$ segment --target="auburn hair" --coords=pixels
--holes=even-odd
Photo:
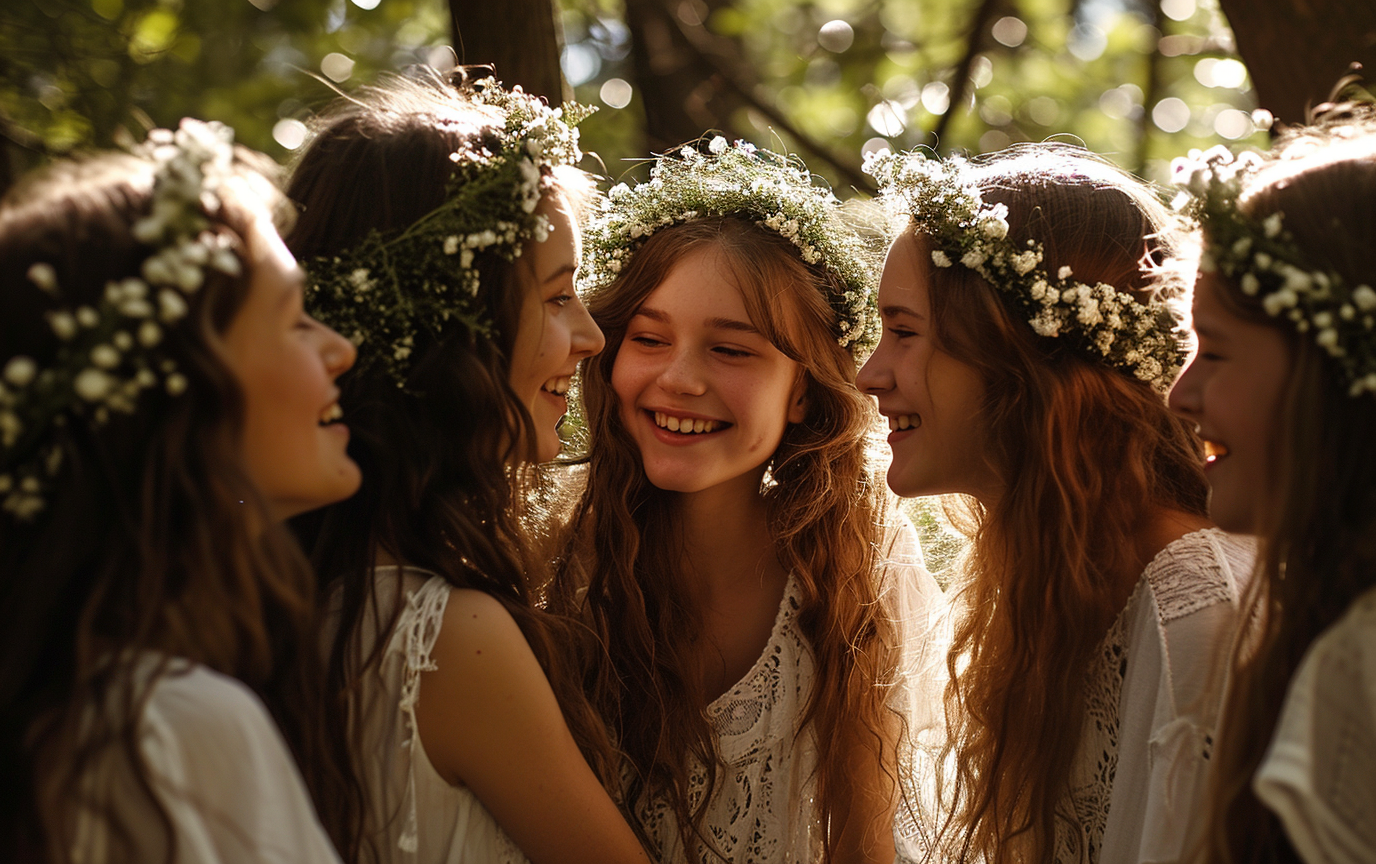
[[[1224,307],[1240,318],[1280,328],[1291,343],[1293,361],[1274,428],[1275,487],[1262,504],[1258,572],[1245,599],[1243,620],[1254,622],[1233,653],[1230,694],[1217,737],[1209,826],[1200,858],[1221,864],[1299,860],[1278,819],[1254,794],[1251,783],[1270,744],[1292,678],[1309,646],[1361,595],[1376,585],[1376,452],[1376,401],[1368,394],[1350,398],[1344,370],[1310,337],[1266,314],[1258,297],[1246,295],[1239,286],[1217,272],[1213,284]],[[1376,284],[1376,112],[1354,106],[1338,106],[1316,126],[1294,130],[1278,143],[1275,159],[1246,181],[1239,208],[1253,220],[1283,212],[1284,225],[1310,268],[1338,273],[1347,285]]]
[[[159,676],[179,657],[240,680],[261,698],[295,755],[324,826],[346,861],[355,851],[362,792],[350,769],[345,739],[331,730],[316,628],[314,576],[291,534],[279,524],[243,467],[240,439],[244,416],[243,392],[225,361],[222,336],[248,295],[251,274],[245,242],[250,220],[279,195],[264,178],[267,160],[239,149],[234,170],[266,201],[251,201],[245,191],[226,198],[207,229],[226,238],[244,266],[239,277],[207,270],[204,285],[188,299],[187,317],[164,326],[160,347],[189,382],[185,392],[173,398],[158,388],[143,393],[133,414],[114,413],[103,426],[71,421],[50,430],[64,458],[33,524],[0,517],[0,606],[7,618],[0,642],[0,813],[0,845],[21,861],[68,862],[83,814],[92,814],[109,828],[109,861],[145,860],[136,838],[162,831],[165,861],[179,857],[171,820],[154,792],[154,779],[140,749],[140,720]],[[108,155],[58,163],[15,187],[0,207],[0,341],[4,355],[28,355],[42,367],[55,365],[62,346],[44,320],[59,302],[30,283],[25,274],[36,261],[53,266],[64,304],[98,306],[108,283],[136,276],[152,249],[133,238],[132,226],[151,209],[155,165],[141,157]],[[114,760],[133,772],[128,792],[136,801],[106,801],[89,781]],[[153,826],[124,824],[129,806],[157,816]],[[163,658],[149,675],[142,665],[150,655]]]
[[[546,674],[574,738],[604,785],[614,792],[619,778],[610,738],[582,689],[580,658],[595,645],[583,624],[540,608],[548,565],[535,553],[525,499],[534,489],[535,436],[529,411],[510,386],[509,370],[523,302],[535,279],[526,254],[511,265],[486,252],[475,260],[481,279],[476,299],[494,332],[482,332],[455,318],[437,339],[421,331],[416,337],[413,365],[403,388],[380,367],[353,369],[339,381],[352,435],[348,451],[363,471],[363,484],[357,496],[296,521],[321,577],[324,597],[334,597],[343,613],[330,651],[329,680],[332,692],[346,702],[366,672],[380,661],[388,640],[381,639],[367,652],[355,637],[372,607],[376,633],[389,633],[402,608],[404,592],[395,592],[393,603],[379,605],[372,567],[381,549],[399,561],[440,574],[454,587],[480,590],[499,600],[514,618]],[[463,69],[452,83],[433,73],[417,80],[393,76],[337,102],[317,118],[315,134],[293,169],[287,192],[302,210],[288,243],[309,270],[311,257],[336,255],[371,233],[399,232],[442,203],[454,166],[449,154],[467,149],[496,151],[502,116],[468,98]],[[558,169],[551,190],[579,210],[592,194],[591,179],[576,169]]]
[[[656,488],[646,478],[637,446],[624,426],[611,380],[621,342],[636,311],[681,260],[696,250],[717,251],[740,289],[750,320],[773,345],[803,367],[807,416],[787,428],[770,464],[762,492],[768,508],[771,543],[803,596],[798,621],[815,658],[816,675],[800,726],[822,742],[853,740],[868,748],[880,766],[895,764],[885,730],[894,728],[888,702],[898,663],[893,617],[876,582],[877,553],[886,527],[883,487],[866,455],[866,436],[877,418],[872,403],[854,388],[855,360],[835,339],[835,315],[825,296],[845,289],[824,266],[804,263],[791,242],[741,216],[702,218],[660,230],[650,237],[615,281],[589,301],[589,311],[606,336],[608,348],[587,365],[583,386],[590,442],[586,487],[573,519],[556,585],[567,591],[586,584],[585,612],[605,647],[605,663],[589,676],[594,702],[613,729],[632,768],[626,797],[633,815],[652,800],[666,800],[676,815],[685,849],[715,853],[701,822],[723,768],[705,712],[709,699],[690,647],[702,628],[700,611],[689,602],[674,495]],[[850,765],[837,748],[819,747],[816,820],[829,858],[837,835]],[[695,763],[706,769],[707,791],[696,803],[689,798],[689,774]]]
[[[986,461],[1000,482],[1001,495],[983,504],[970,499],[967,526],[970,537],[958,600],[946,696],[948,736],[938,778],[945,808],[936,827],[941,861],[1040,862],[1053,859],[1058,816],[1084,723],[1087,676],[1094,653],[1127,600],[1122,576],[1145,567],[1136,544],[1128,543],[1161,507],[1204,516],[1207,498],[1200,441],[1148,384],[1093,360],[1062,340],[1040,337],[1001,299],[1000,290],[969,269],[931,267],[925,239],[919,236],[935,341],[942,350],[976,369],[985,387]],[[1181,291],[1169,276],[1176,245],[1166,210],[1145,185],[1084,151],[1062,145],[1029,145],[978,161],[970,170],[986,201],[1008,206],[1009,242],[1021,246],[1033,238],[1045,248],[1041,266],[1052,273],[1067,265],[1082,283],[1106,283],[1137,296]]]

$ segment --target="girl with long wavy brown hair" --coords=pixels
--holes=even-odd
[[[609,795],[619,780],[607,731],[581,691],[581,657],[591,640],[585,627],[539,608],[544,568],[534,553],[525,498],[531,490],[531,465],[557,457],[568,386],[579,361],[600,351],[603,341],[573,289],[579,244],[578,213],[591,184],[577,168],[575,117],[462,71],[452,84],[431,72],[418,79],[393,78],[344,99],[320,115],[315,135],[296,164],[288,191],[303,211],[290,241],[312,278],[312,309],[359,341],[360,363],[343,382],[342,404],[356,435],[350,451],[365,472],[361,493],[305,525],[337,628],[330,647],[330,688],[345,700],[357,758],[369,792],[368,857],[381,861],[487,860],[553,862],[643,862],[641,846]]]
[[[719,138],[658,161],[649,184],[612,190],[611,206],[589,233],[592,314],[612,346],[587,368],[584,385],[590,441],[586,488],[571,526],[558,587],[587,587],[576,597],[606,647],[606,662],[592,677],[594,698],[627,757],[628,803],[660,861],[891,861],[898,745],[906,719],[897,708],[903,670],[901,605],[907,597],[913,644],[922,644],[941,593],[923,567],[912,527],[889,511],[866,451],[873,410],[852,385],[856,354],[872,331],[871,272],[858,237],[838,218],[836,201],[782,157]]]
[[[0,846],[9,860],[133,862],[283,860],[333,862],[353,854],[361,804],[342,736],[330,735],[315,619],[314,578],[282,519],[345,497],[358,488],[358,469],[346,455],[347,428],[331,422],[335,378],[353,362],[353,346],[303,313],[300,273],[273,226],[272,211],[283,199],[262,173],[267,158],[231,146],[227,129],[184,120],[181,130],[157,130],[136,154],[110,154],[59,163],[20,183],[0,205],[0,427],[0,605],[7,616],[0,647]]]
[[[1291,130],[1265,158],[1216,151],[1182,165],[1179,180],[1196,194],[1195,212],[1203,222],[1206,259],[1195,294],[1193,324],[1199,338],[1198,355],[1171,392],[1172,408],[1199,427],[1210,448],[1210,515],[1221,527],[1260,538],[1258,576],[1246,603],[1250,626],[1232,658],[1230,695],[1214,753],[1216,769],[1209,808],[1203,808],[1199,860],[1211,862],[1350,862],[1376,860],[1376,746],[1376,691],[1371,664],[1376,645],[1376,386],[1372,326],[1376,295],[1376,112],[1369,106],[1332,106],[1316,127]]]
[[[907,853],[937,861],[1036,862],[1121,862],[1174,860],[1185,841],[1185,822],[1198,798],[1218,701],[1207,687],[1230,643],[1239,584],[1251,565],[1248,548],[1208,525],[1200,444],[1186,423],[1170,415],[1161,394],[1182,359],[1175,318],[1161,295],[1179,294],[1167,266],[1177,253],[1166,210],[1141,182],[1076,148],[1037,144],[970,162],[925,160],[920,153],[881,157],[872,168],[910,223],[891,248],[878,293],[885,333],[857,381],[890,420],[890,488],[904,496],[960,493],[968,507],[969,546],[958,575],[954,636],[949,658],[944,751],[935,759],[937,790]]]

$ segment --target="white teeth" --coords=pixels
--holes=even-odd
[[[717,426],[717,421],[694,418],[680,418],[660,412],[654,412],[655,423],[662,428],[666,428],[672,431],[685,434],[696,433],[709,433],[715,430]]]
[[[319,422],[323,425],[342,419],[343,415],[340,405],[336,402],[331,405],[321,412]]]
[[[571,383],[571,375],[552,378],[543,385],[542,389],[553,394],[562,396],[567,394]]]
[[[921,424],[921,419],[918,414],[907,415],[889,416],[888,423],[890,431],[898,431],[910,428],[915,428]]]

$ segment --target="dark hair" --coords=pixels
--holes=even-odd
[[[801,365],[806,381],[804,421],[788,427],[770,463],[766,490],[770,535],[785,571],[794,575],[802,595],[797,621],[812,650],[817,673],[799,728],[810,727],[820,742],[858,741],[879,765],[892,768],[894,755],[884,733],[894,719],[887,704],[898,663],[893,618],[874,576],[885,527],[883,488],[867,458],[866,434],[876,419],[873,404],[854,388],[855,360],[834,338],[836,314],[825,299],[828,292],[846,290],[825,266],[804,263],[792,242],[744,217],[705,217],[658,231],[644,243],[615,281],[591,300],[589,308],[610,346],[586,369],[584,390],[591,443],[587,486],[570,527],[557,584],[564,591],[586,583],[587,612],[607,651],[607,663],[592,677],[596,705],[612,726],[635,771],[627,802],[632,812],[657,799],[668,800],[688,850],[713,851],[703,820],[722,768],[704,708],[708,701],[689,647],[701,629],[700,612],[687,602],[673,494],[656,489],[647,479],[636,444],[624,427],[611,381],[621,342],[635,312],[684,257],[698,249],[714,249],[723,257],[740,290],[751,321],[784,354]],[[840,830],[848,778],[855,769],[840,747],[821,746],[817,771],[817,821],[828,859]],[[708,785],[698,801],[689,796],[693,762],[706,768]]]
[[[978,371],[986,390],[982,416],[988,430],[987,461],[1004,488],[996,503],[970,505],[972,542],[967,555],[961,606],[949,659],[947,752],[955,767],[938,775],[952,803],[940,826],[942,848],[952,860],[1041,861],[1053,857],[1057,806],[1065,792],[1085,717],[1085,682],[1094,652],[1125,602],[1121,574],[1141,571],[1140,549],[1122,539],[1135,536],[1157,507],[1203,516],[1207,509],[1201,447],[1188,424],[1170,414],[1163,398],[1146,383],[1096,361],[1064,340],[1040,337],[996,288],[965,267],[935,268],[922,245],[935,339],[940,348]],[[1046,271],[1068,266],[1082,283],[1107,283],[1142,298],[1161,290],[1177,293],[1161,269],[1176,256],[1168,213],[1149,187],[1077,147],[1030,144],[978,161],[970,170],[986,201],[1008,206],[1008,241],[1021,248],[1029,238],[1044,244]]]
[[[478,589],[498,599],[513,616],[544,670],[576,741],[603,784],[615,789],[618,777],[606,731],[582,692],[579,659],[590,634],[573,621],[538,609],[546,567],[532,551],[524,508],[535,457],[532,418],[509,384],[510,355],[529,283],[528,255],[509,265],[494,256],[478,256],[481,284],[476,298],[496,331],[488,335],[454,319],[437,340],[418,333],[404,389],[380,368],[358,368],[341,379],[342,397],[353,437],[348,452],[364,472],[358,495],[299,522],[326,590],[342,601],[341,626],[329,653],[330,690],[342,697],[353,691],[364,672],[380,660],[385,639],[366,652],[355,637],[374,594],[373,565],[380,549],[406,564],[440,573],[453,587]],[[318,118],[314,137],[295,166],[287,191],[302,212],[288,243],[309,269],[309,258],[337,254],[374,230],[383,234],[401,230],[442,203],[454,164],[448,158],[456,150],[494,148],[502,117],[467,98],[462,73],[454,84],[432,73],[420,80],[392,77],[338,101]],[[555,173],[555,189],[578,207],[590,188],[585,175],[572,169]],[[377,610],[385,633],[400,611],[401,592],[390,609]]]
[[[135,772],[132,794],[145,798],[167,835],[166,859],[176,857],[171,823],[156,797],[139,745],[139,720],[156,678],[137,672],[145,654],[183,658],[241,680],[263,700],[299,762],[321,819],[341,852],[351,854],[360,804],[341,739],[325,728],[323,676],[314,629],[314,578],[290,533],[276,523],[242,466],[239,444],[244,408],[240,387],[223,360],[220,337],[246,299],[249,281],[244,235],[259,206],[239,195],[211,215],[211,231],[224,236],[245,266],[238,278],[208,271],[205,285],[189,298],[189,315],[165,328],[160,347],[190,383],[175,399],[158,389],[144,392],[133,414],[114,414],[100,427],[73,418],[50,431],[64,456],[43,510],[31,525],[0,516],[0,607],[8,618],[0,638],[0,811],[0,845],[23,860],[69,861],[75,813],[87,808],[108,818],[115,843],[110,860],[134,860],[140,853],[110,801],[94,800],[83,779],[114,752]],[[108,282],[136,275],[153,250],[134,239],[130,227],[149,211],[155,166],[141,157],[114,154],[59,163],[15,187],[0,207],[0,343],[4,356],[27,354],[41,367],[55,364],[61,344],[44,320],[59,302],[29,282],[25,274],[36,261],[53,266],[64,304],[97,306]],[[236,171],[251,182],[270,162],[239,150]]]
[[[1245,601],[1244,619],[1255,622],[1234,653],[1230,695],[1217,738],[1210,830],[1205,847],[1205,860],[1232,864],[1297,859],[1277,818],[1254,794],[1251,782],[1269,746],[1292,678],[1310,644],[1376,581],[1376,401],[1370,393],[1351,398],[1343,369],[1307,335],[1266,314],[1258,297],[1246,295],[1237,284],[1216,274],[1220,302],[1239,318],[1280,328],[1292,343],[1294,362],[1285,386],[1275,441],[1276,486],[1262,510],[1259,568]],[[1348,286],[1376,283],[1376,111],[1343,105],[1316,126],[1294,130],[1279,142],[1272,161],[1245,182],[1239,206],[1253,220],[1284,212],[1284,226],[1311,267],[1339,274]]]

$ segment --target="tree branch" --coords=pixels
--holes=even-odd
[[[957,68],[951,88],[947,110],[941,114],[931,134],[933,138],[933,147],[938,149],[955,111],[964,103],[969,86],[973,65],[984,44],[984,35],[989,29],[990,23],[1003,0],[982,0],[974,16],[969,33],[966,52]]]

